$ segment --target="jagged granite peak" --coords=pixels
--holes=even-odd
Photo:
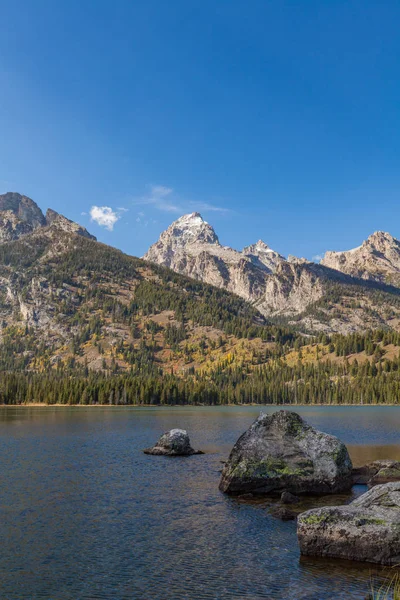
[[[312,262],[307,259],[303,257],[299,257],[289,254],[287,260],[287,262],[294,264],[309,264]]]
[[[260,239],[256,244],[253,244],[244,248],[242,253],[246,256],[250,257],[253,262],[257,262],[261,267],[265,267],[268,272],[274,272],[278,264],[286,261],[285,257],[281,255],[277,252],[270,248],[264,241]]]
[[[400,283],[400,242],[389,233],[381,231],[377,231],[372,234],[359,246],[350,250],[338,252],[332,251],[326,252],[321,264],[328,267],[359,278],[395,284]]]
[[[66,232],[81,235],[90,239],[97,240],[85,228],[61,215],[52,209],[48,209],[45,217],[37,204],[30,197],[13,192],[8,192],[0,196],[0,244],[18,239],[22,236],[27,235],[43,227],[49,226],[53,226]]]
[[[233,292],[251,302],[258,301],[263,297],[266,285],[266,279],[285,258],[273,250],[261,240],[240,252],[228,246],[222,246],[212,226],[207,223],[197,211],[181,217],[169,226],[160,236],[158,241],[150,247],[149,251],[144,255],[144,259],[170,268],[180,273]]]
[[[14,240],[23,235],[29,234],[37,228],[45,225],[45,218],[42,212],[35,202],[28,197],[14,192],[9,192],[4,194],[0,195],[0,243]]]
[[[154,263],[169,267],[177,272],[233,292],[247,300],[254,301],[263,296],[265,285],[265,277],[268,270],[256,256],[251,256],[220,244],[218,237],[212,226],[207,223],[197,211],[181,217],[169,226],[160,236],[158,241],[152,245],[143,258]]]
[[[259,253],[272,253],[274,252],[263,240],[259,239],[256,243],[245,247],[242,252],[246,252],[254,254]]]
[[[48,209],[46,213],[46,225],[56,227],[68,233],[76,234],[94,240],[98,239],[88,232],[86,228],[71,220],[51,209]]]
[[[161,235],[160,239],[171,238],[178,245],[183,245],[197,243],[219,244],[218,238],[212,226],[208,224],[198,212],[192,212],[194,213],[184,215],[171,224],[165,232]]]
[[[0,212],[6,211],[7,212],[12,212],[20,220],[30,224],[34,228],[45,225],[45,218],[41,210],[35,202],[30,197],[13,192],[7,192],[7,193],[0,195]]]

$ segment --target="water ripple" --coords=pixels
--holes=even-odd
[[[276,599],[295,600],[364,599],[374,567],[334,561],[300,559],[296,537],[295,523],[278,521],[269,514],[269,502],[241,502],[218,493],[218,482],[221,465],[233,443],[260,411],[256,407],[247,408],[120,409],[72,409],[0,410],[0,447],[1,457],[0,506],[0,597],[9,600],[34,599],[75,600],[127,600],[142,598],[146,600]],[[400,455],[399,438],[400,410],[396,408],[333,408],[300,409],[309,420],[320,428],[338,435],[348,444],[357,462],[377,457]],[[175,426],[188,428],[194,446],[208,451],[206,455],[172,459],[143,455],[141,449],[154,443],[162,432]]]

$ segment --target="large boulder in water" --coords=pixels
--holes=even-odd
[[[309,510],[299,515],[297,530],[301,553],[304,555],[319,556],[371,562],[386,565],[395,565],[400,563],[400,482],[394,482],[374,487],[347,506],[327,507]]]
[[[194,450],[191,446],[189,436],[186,430],[180,429],[172,429],[161,436],[154,447],[146,449],[143,452],[147,454],[155,455],[174,456],[187,456],[197,454],[202,454],[202,452]]]
[[[318,431],[308,424],[296,413],[282,410],[271,415],[261,414],[258,418],[236,443],[223,470],[219,487],[221,491],[233,494],[250,492],[255,493],[280,493],[284,490],[296,494],[302,493],[317,494],[336,493],[349,489],[352,483],[351,478],[352,465],[346,446],[335,437]]]

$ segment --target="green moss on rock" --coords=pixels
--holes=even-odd
[[[316,525],[328,520],[328,519],[327,515],[310,514],[310,515],[302,517],[301,516],[301,521],[306,524],[311,525]]]

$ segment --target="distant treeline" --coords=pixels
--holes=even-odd
[[[289,366],[283,358],[272,360],[262,366],[233,365],[203,374],[199,372],[187,374],[181,377],[173,374],[151,373],[116,373],[90,372],[77,368],[70,372],[53,370],[42,374],[14,372],[0,373],[0,402],[4,404],[19,404],[35,402],[46,404],[119,405],[152,405],[201,404],[209,405],[226,404],[266,403],[281,404],[341,404],[345,403],[364,404],[400,404],[400,359],[382,360],[375,353],[371,361],[360,363],[346,360],[339,362],[319,360],[308,364],[299,360],[295,366]]]

